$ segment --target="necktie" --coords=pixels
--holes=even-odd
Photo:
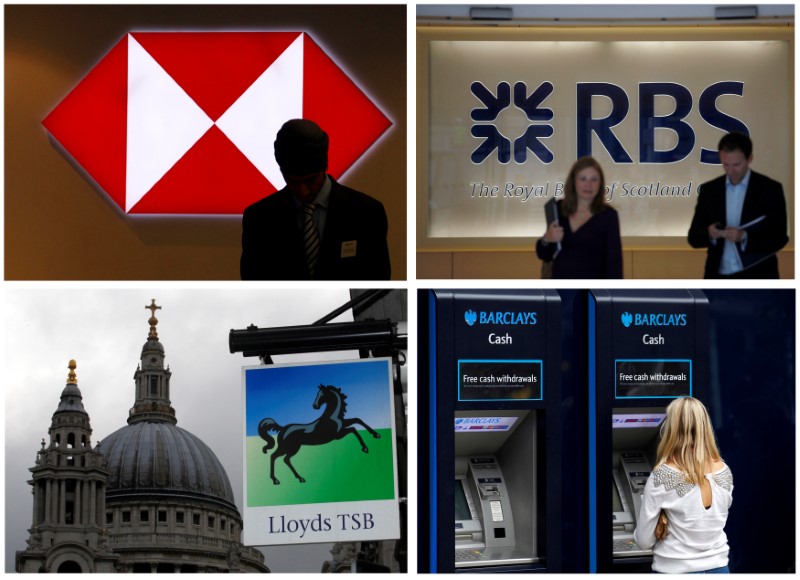
[[[314,277],[315,269],[320,247],[320,243],[319,236],[316,225],[313,220],[313,216],[316,206],[316,202],[312,202],[303,204],[304,217],[303,238],[305,251],[309,272],[312,278]]]

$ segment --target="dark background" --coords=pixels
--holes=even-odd
[[[100,194],[50,142],[41,121],[128,32],[164,30],[305,31],[391,119],[393,125],[341,179],[343,184],[378,198],[385,206],[389,222],[388,242],[394,280],[406,279],[406,5],[297,6],[263,5],[5,5],[5,280],[238,280],[241,245],[241,217],[153,217],[124,215],[104,194]],[[275,136],[267,136],[264,145],[271,148]]]
[[[730,568],[733,573],[793,573],[795,569],[795,503],[796,487],[795,464],[795,290],[704,290],[709,301],[710,351],[710,382],[706,401],[724,461],[730,466],[734,477],[734,500],[725,530],[730,544]],[[588,509],[587,480],[588,407],[586,395],[587,375],[587,290],[565,290],[559,291],[562,301],[562,504],[563,531],[560,537],[563,572],[579,573],[588,571]],[[427,423],[424,417],[428,381],[427,370],[427,290],[419,290],[419,399],[420,403],[419,438],[419,522],[418,547],[420,572],[428,565],[427,507]]]

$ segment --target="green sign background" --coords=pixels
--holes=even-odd
[[[269,459],[272,452],[264,455],[262,448],[265,442],[259,437],[247,437],[247,507],[254,507],[390,499],[394,499],[394,483],[391,429],[375,429],[382,436],[377,440],[364,430],[358,431],[369,450],[368,454],[362,452],[358,441],[352,434],[320,446],[303,446],[292,459],[293,466],[308,480],[303,483],[298,481],[280,458],[275,463],[276,473],[281,483],[275,486],[269,478]]]

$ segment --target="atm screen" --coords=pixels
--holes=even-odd
[[[615,513],[619,512],[623,512],[624,510],[620,497],[619,491],[617,487],[616,482],[611,482],[613,483],[612,488],[612,511]]]
[[[455,488],[455,521],[471,520],[472,516],[469,508],[464,490],[462,480],[456,479],[454,480]]]

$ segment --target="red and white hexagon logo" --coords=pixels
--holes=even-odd
[[[240,214],[250,204],[284,186],[274,155],[273,143],[279,127],[290,118],[306,118],[317,122],[330,136],[329,173],[337,179],[392,125],[390,120],[305,32],[135,32],[127,34],[87,75],[42,122],[53,138],[127,214]]]

